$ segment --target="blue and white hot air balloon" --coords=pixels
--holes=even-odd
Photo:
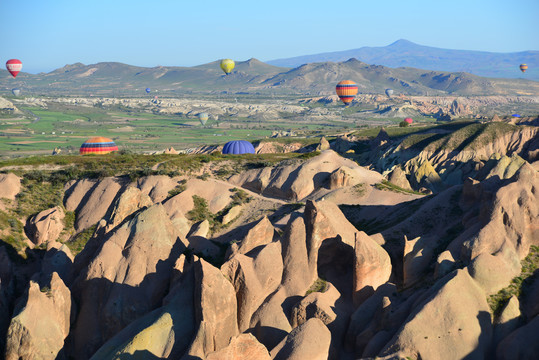
[[[255,150],[253,146],[250,142],[243,140],[237,140],[235,141],[231,141],[225,144],[222,151],[222,154],[235,154],[233,155],[242,154],[249,154],[247,153],[254,154]]]

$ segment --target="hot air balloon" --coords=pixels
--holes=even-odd
[[[345,105],[349,105],[353,100],[358,91],[358,87],[357,84],[350,80],[344,80],[340,82],[339,82],[336,87],[336,92],[339,97],[341,100]]]
[[[14,88],[13,90],[12,88],[12,92],[14,96],[19,96],[21,92],[22,91],[18,88]]]
[[[528,65],[526,64],[522,64],[520,65],[520,69],[523,73],[528,69]]]
[[[516,114],[512,114],[512,117],[520,118],[521,116],[521,115],[514,113]]]
[[[403,120],[409,124],[412,124],[413,123],[413,119],[408,117],[409,118],[406,118]]]
[[[16,59],[11,59],[6,62],[6,67],[13,77],[16,77],[18,73],[22,70],[22,63],[20,60]]]
[[[385,90],[386,95],[389,97],[391,97],[392,96],[394,92],[393,90],[388,88],[388,89]]]
[[[151,91],[151,89],[149,88],[147,88],[145,89],[146,93],[150,93]]]
[[[220,64],[221,69],[224,71],[227,76],[235,67],[235,63],[233,60],[229,59],[223,59]]]
[[[88,140],[81,145],[80,150],[80,154],[84,155],[85,154],[106,154],[114,151],[118,151],[118,148],[114,142],[110,139],[103,137],[93,137]]]
[[[244,154],[249,153],[254,154],[255,150],[253,146],[250,142],[242,140],[237,140],[235,141],[231,141],[226,143],[223,148],[222,153],[223,154]]]
[[[209,118],[209,115],[207,113],[203,112],[204,113],[199,113],[198,116],[199,120],[203,126],[205,125]]]

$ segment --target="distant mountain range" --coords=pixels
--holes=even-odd
[[[31,74],[21,72],[14,80],[5,69],[0,72],[0,92],[9,93],[14,88],[22,88],[22,95],[47,95],[144,96],[184,94],[189,92],[216,94],[224,92],[233,93],[295,94],[301,96],[316,96],[334,94],[336,83],[344,79],[352,79],[358,83],[360,93],[376,93],[383,94],[386,88],[392,88],[396,94],[413,95],[539,95],[539,82],[525,79],[486,78],[463,72],[448,72],[425,70],[408,67],[395,68],[379,65],[372,65],[353,59],[340,62],[329,61],[305,64],[292,69],[268,64],[255,59],[235,63],[236,67],[230,75],[224,75],[220,69],[218,61],[193,67],[160,66],[151,68],[140,67],[114,62],[106,62],[89,65],[78,63],[64,66],[49,73]],[[148,86],[153,91],[148,95],[144,91]]]
[[[309,63],[333,61],[331,62],[339,62],[354,58],[366,63],[395,67],[411,67],[430,70],[456,72],[465,72],[484,77],[523,78],[534,80],[539,80],[539,51],[528,51],[509,53],[495,53],[491,52],[445,49],[420,45],[406,40],[399,40],[389,45],[382,47],[363,47],[356,49],[295,57],[268,61],[268,64],[284,67],[295,67]],[[524,75],[519,69],[520,63],[526,63],[530,67]]]

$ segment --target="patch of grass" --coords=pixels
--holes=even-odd
[[[424,195],[424,194],[412,190],[408,190],[400,187],[386,180],[384,180],[380,183],[378,183],[374,185],[376,189],[386,191],[392,191],[394,192],[407,194]]]
[[[201,175],[197,176],[198,179],[205,181],[209,178],[210,178],[210,174],[206,172]]]
[[[307,291],[305,295],[306,296],[314,292],[322,292],[322,293],[326,291],[328,286],[327,281],[319,277],[320,278],[316,279],[309,289]]]
[[[24,250],[27,248],[27,244],[25,243],[24,228],[22,222],[14,216],[10,214],[0,210],[0,230],[5,233],[1,237],[1,243],[3,242],[7,247],[8,252],[12,260],[15,260],[19,257],[26,258],[26,254]]]
[[[74,256],[75,256],[83,250],[86,244],[92,236],[96,230],[97,224],[75,235],[72,239],[68,240],[65,244],[71,251]]]
[[[181,193],[186,190],[186,184],[185,186],[186,180],[181,180],[177,186],[173,189],[168,192],[168,198],[174,197],[175,196]]]
[[[408,136],[402,140],[400,146],[404,149],[413,149],[422,150],[426,146],[432,142],[444,136],[439,134],[433,133],[419,133],[417,134],[412,134]]]
[[[364,183],[360,183],[358,184],[353,186],[353,189],[357,196],[363,196],[364,195],[366,191],[366,187]]]
[[[440,137],[426,146],[425,149],[433,152],[445,150],[455,151],[472,150],[478,149],[498,139],[503,135],[517,131],[521,129],[519,126],[505,123],[489,123],[483,124],[476,122],[465,121],[454,124],[441,126],[439,127],[443,129],[454,130],[450,133]]]
[[[200,222],[206,220],[213,220],[214,215],[209,210],[207,202],[205,199],[197,195],[193,195],[192,197],[194,205],[193,209],[187,212],[186,216],[190,221],[195,222]]]
[[[522,260],[521,264],[522,266],[520,275],[512,279],[509,286],[501,290],[496,294],[492,295],[491,294],[487,300],[490,306],[494,318],[497,318],[510,299],[513,295],[517,296],[520,300],[525,293],[532,282],[532,276],[539,267],[539,246],[531,245],[529,254]]]
[[[239,205],[246,203],[249,203],[252,199],[252,198],[245,190],[237,188],[234,188],[230,190],[235,193],[232,197],[232,206]]]
[[[63,194],[63,184],[55,184],[47,182],[41,182],[38,180],[29,180],[25,178],[22,183],[23,187],[17,197],[17,206],[14,211],[19,216],[24,218],[42,211],[62,204]]]
[[[49,287],[45,286],[46,287],[41,287],[40,290],[41,292],[46,294],[46,296],[50,298],[51,296],[52,298],[52,291]]]
[[[435,125],[430,125],[426,126],[418,126],[404,127],[404,128],[396,126],[389,126],[383,127],[391,138],[396,138],[410,134],[415,133],[421,132],[428,129],[435,127]],[[378,134],[382,127],[371,127],[362,129],[354,133],[354,135],[361,137],[375,138]]]

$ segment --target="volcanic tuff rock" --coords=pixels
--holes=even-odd
[[[324,138],[326,137],[321,137],[319,144],[316,149],[318,151],[324,151],[330,149],[330,145],[328,141]]]
[[[247,333],[245,334],[241,334],[233,338],[228,346],[218,351],[211,353],[206,356],[206,360],[272,360],[267,350],[263,345],[259,343],[253,335]]]
[[[293,216],[288,223],[281,242],[282,246],[282,252],[283,268],[281,284],[275,292],[269,296],[263,304],[256,310],[251,319],[250,326],[253,330],[254,335],[269,349],[275,346],[292,330],[289,321],[287,317],[290,312],[292,304],[285,300],[295,296],[302,296],[307,290],[316,278],[316,268],[309,267],[309,263],[306,240],[307,237],[305,223],[303,218],[299,216]]]
[[[255,154],[278,153],[285,153],[297,151],[303,147],[304,145],[298,142],[296,143],[288,143],[284,144],[276,142],[270,142],[260,141],[255,147]]]
[[[117,359],[121,356],[132,356],[138,354],[141,360],[147,359],[151,356],[177,358],[181,357],[188,348],[193,339],[196,330],[195,313],[196,306],[194,302],[195,283],[194,264],[198,259],[187,260],[182,254],[176,262],[178,266],[174,270],[179,272],[176,281],[173,281],[169,294],[163,300],[163,306],[139,318],[131,323],[106,343],[93,355],[92,360]]]
[[[493,341],[494,347],[502,341],[502,340],[519,327],[520,323],[519,318],[521,315],[519,307],[519,302],[517,297],[513,295],[508,302],[497,319],[496,319],[493,336]]]
[[[40,288],[38,283],[31,281],[27,293],[14,311],[15,315],[12,320],[8,332],[6,350],[6,360],[48,359],[55,360],[64,347],[64,339],[69,335],[71,308],[71,296],[69,290],[56,273],[53,273],[49,283]]]
[[[245,237],[239,242],[233,243],[231,246],[230,252],[233,254],[238,253],[242,254],[246,254],[255,248],[259,246],[268,244],[272,242],[275,230],[273,226],[266,215],[264,217],[255,223],[248,231]]]
[[[365,347],[370,339],[373,335],[373,331],[370,330],[377,321],[383,306],[383,299],[389,296],[397,290],[395,284],[388,283],[381,286],[375,291],[373,295],[360,304],[351,316],[345,338],[345,346],[350,350],[354,350],[358,358],[363,352]],[[377,327],[375,330],[379,330]]]
[[[463,122],[452,125],[447,125],[447,130],[442,126],[432,130],[421,131],[404,137],[390,146],[384,148],[376,149],[365,156],[370,158],[367,162],[381,172],[389,172],[396,164],[400,164],[409,177],[412,187],[417,190],[422,186],[426,186],[435,192],[443,190],[444,185],[460,185],[467,176],[483,180],[488,172],[497,164],[492,158],[496,153],[498,161],[502,156],[508,156],[511,160],[504,159],[500,164],[500,169],[496,171],[507,178],[523,164],[517,155],[526,160],[531,161],[535,158],[539,143],[537,139],[539,131],[536,126],[519,126],[502,123]]]
[[[77,215],[75,226],[76,231],[82,231],[92,226],[105,216],[109,208],[123,186],[118,179],[109,177],[97,182],[85,179],[85,180],[78,181],[67,189],[64,203],[68,211],[75,211]]]
[[[50,241],[56,241],[58,237],[64,228],[63,220],[66,215],[61,207],[58,206],[53,208],[45,210],[28,219],[26,227],[26,231],[29,237],[36,246]]]
[[[327,186],[329,182],[329,175],[337,169],[344,166],[350,168],[356,178],[361,179],[362,183],[373,184],[381,181],[382,177],[378,174],[361,167],[354,162],[350,160],[343,158],[331,150],[325,150],[320,155],[304,162],[298,161],[293,161],[288,164],[279,166],[272,168],[266,167],[262,169],[249,170],[241,174],[232,176],[229,181],[267,196],[277,197],[295,201],[303,199],[318,189]]]
[[[137,180],[137,186],[141,191],[144,194],[148,195],[154,203],[162,201],[168,197],[169,191],[175,188],[178,184],[178,179],[163,175],[155,175],[141,178]]]
[[[251,318],[253,314],[270,294],[275,291],[281,282],[283,270],[283,261],[281,255],[281,245],[277,242],[273,242],[259,247],[244,254],[240,252],[235,253],[221,268],[222,273],[233,283],[235,289],[238,307],[238,320],[239,331],[243,332],[250,327]]]
[[[506,259],[516,255],[518,260],[523,259],[528,253],[530,245],[539,245],[539,229],[536,224],[539,220],[539,174],[528,164],[524,164],[508,182],[502,182],[494,197],[485,190],[482,195],[481,203],[490,208],[488,212],[482,216],[484,222],[477,235],[462,242],[463,247],[462,252],[464,258],[474,259],[482,253],[502,253]]]
[[[514,252],[501,251],[495,255],[492,255],[486,252],[482,252],[476,257],[472,261],[468,267],[469,272],[472,277],[483,289],[488,296],[496,293],[505,287],[511,282],[512,278],[518,275],[521,270],[521,266],[517,256],[515,256]]]
[[[0,352],[4,354],[4,350],[6,335],[11,319],[11,309],[14,298],[15,286],[15,272],[14,274],[15,267],[6,250],[5,246],[0,246],[0,338]]]
[[[439,358],[493,358],[498,344],[500,358],[534,355],[533,332],[536,326],[539,283],[537,273],[528,278],[519,297],[513,297],[491,324],[491,309],[487,304],[488,295],[508,286],[516,275],[523,277],[520,261],[539,245],[538,170],[516,156],[484,159],[474,178],[427,197],[403,196],[403,200],[381,204],[356,194],[361,205],[338,206],[327,197],[331,176],[348,167],[354,175],[370,173],[328,151],[307,160],[286,160],[275,169],[292,168],[286,177],[293,178],[304,172],[323,185],[312,193],[312,199],[326,196],[326,200],[307,200],[304,206],[291,206],[281,201],[256,198],[253,217],[239,219],[232,229],[222,229],[208,240],[209,221],[192,227],[184,214],[192,208],[192,195],[204,196],[208,202],[217,197],[213,210],[230,205],[232,186],[222,181],[194,179],[182,183],[182,193],[156,204],[134,185],[122,182],[84,250],[74,259],[66,245],[50,240],[45,251],[28,249],[29,258],[24,262],[9,261],[12,252],[0,247],[0,321],[0,333],[7,328],[14,300],[20,297],[11,328],[8,344],[17,358],[38,357],[43,348],[58,354],[82,359],[217,358],[330,358]],[[47,284],[51,275],[59,285],[62,280],[71,290],[77,310],[73,317],[73,329],[69,331],[69,314],[57,310],[45,287],[66,288]],[[73,182],[66,186],[65,204],[74,209],[84,207],[102,182],[110,179]],[[234,241],[219,268],[214,267],[221,259],[206,252],[230,241]],[[46,315],[32,313],[31,320],[19,318],[31,310],[34,297],[48,309]],[[358,305],[354,310],[354,292],[371,285],[372,289]],[[44,346],[40,331],[59,334]],[[186,251],[186,245],[194,248],[203,258]],[[374,188],[370,193],[383,198],[383,192]],[[35,320],[49,319],[45,327]],[[335,178],[344,185],[346,176]],[[102,205],[95,200],[92,206],[98,208]],[[367,268],[378,262],[376,269]]]
[[[497,346],[496,353],[496,359],[501,360],[531,360],[536,358],[539,351],[539,342],[536,341],[539,330],[539,316],[536,316],[532,321],[514,331],[508,336]]]
[[[207,202],[209,211],[216,213],[224,209],[231,201],[234,194],[232,190],[235,187],[226,183],[211,179],[204,180],[195,178],[193,179],[189,179],[185,184],[186,190],[172,197],[166,202],[167,210],[171,217],[176,209],[180,209],[183,214],[187,214],[194,207],[193,196],[195,195],[204,198]]]
[[[461,359],[465,357],[472,359],[484,359],[487,353],[492,334],[492,328],[489,310],[485,294],[472,279],[466,270],[459,270],[440,280],[430,291],[429,295],[423,300],[409,316],[405,323],[397,333],[389,342],[380,355],[389,355],[397,352],[398,356],[429,359],[436,358],[442,353],[445,359]],[[440,316],[440,309],[443,309],[443,316]]]
[[[110,214],[110,219],[107,223],[106,232],[110,231],[124,221],[126,218],[140,209],[152,205],[152,201],[148,195],[144,193],[136,187],[130,186],[125,189],[115,201],[112,206],[112,210]]]
[[[354,251],[355,251],[353,294],[354,302],[356,306],[360,305],[363,301],[370,297],[379,286],[385,283],[389,280],[391,273],[391,261],[389,256],[386,251],[366,234],[363,231],[356,234]]]
[[[328,356],[331,339],[331,334],[323,322],[316,318],[311,318],[308,321],[291,331],[286,338],[281,341],[271,352],[272,358],[276,360],[299,360],[303,359],[322,360],[326,360]]]
[[[222,220],[222,224],[228,224],[238,217],[241,213],[243,210],[244,206],[242,205],[236,205],[229,209],[229,211],[224,215]]]
[[[55,271],[65,284],[69,286],[72,280],[72,266],[74,258],[68,246],[57,242],[51,242],[47,244],[48,246],[47,251],[44,256],[41,265],[41,279],[51,276]]]
[[[174,260],[174,254],[186,248],[177,239],[176,229],[170,221],[162,205],[158,204],[146,209],[112,232],[101,245],[88,266],[79,277],[75,285],[77,299],[80,303],[80,312],[74,327],[74,348],[78,355],[87,357],[100,346],[132,321],[157,307],[165,294]]]
[[[345,166],[343,166],[331,173],[329,181],[329,189],[332,190],[343,187],[355,185],[359,183],[361,179],[358,179],[355,175],[353,170]]]
[[[338,359],[348,324],[348,320],[351,313],[349,306],[345,303],[344,296],[338,291],[334,285],[328,282],[322,292],[313,292],[307,295],[292,308],[291,313],[291,325],[295,328],[303,324],[311,318],[318,318],[327,326],[331,333],[331,342],[329,359]]]
[[[15,200],[15,196],[20,192],[21,186],[21,179],[15,175],[11,173],[5,174],[0,174],[0,198],[6,198],[11,200]]]
[[[402,170],[400,166],[396,166],[391,172],[388,176],[388,180],[389,182],[402,188],[408,190],[412,190],[412,189],[404,171]]]
[[[201,259],[194,264],[196,286],[194,300],[196,305],[195,319],[199,325],[193,341],[185,356],[196,356],[204,358],[206,354],[225,348],[230,342],[230,340],[238,334],[237,311],[237,306],[234,288],[218,269]]]

